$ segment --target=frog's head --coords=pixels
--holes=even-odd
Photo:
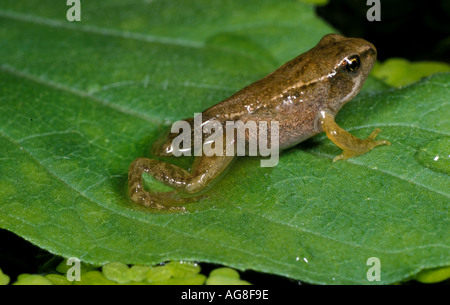
[[[328,83],[328,97],[326,100],[326,106],[337,113],[341,107],[358,93],[372,69],[376,59],[377,52],[375,47],[370,43],[362,39],[356,38],[349,38],[336,34],[330,34],[323,37],[318,44],[315,49],[322,54],[322,60],[324,52],[329,54],[322,64],[325,65],[324,70],[329,71],[324,76]]]

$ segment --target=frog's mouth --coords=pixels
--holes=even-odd
[[[351,92],[344,97],[343,97],[341,105],[336,111],[336,114],[345,104],[356,96],[360,90],[366,78],[367,77],[360,76],[353,79],[353,88]]]

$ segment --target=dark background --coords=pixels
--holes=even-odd
[[[369,22],[366,17],[367,10],[371,7],[366,5],[367,0],[331,0],[328,5],[316,8],[319,15],[346,36],[363,38],[373,43],[378,51],[378,59],[382,61],[391,57],[402,57],[412,61],[427,60],[439,61],[450,63],[450,0],[380,0],[381,6],[381,21]]]

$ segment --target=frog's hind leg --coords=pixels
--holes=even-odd
[[[360,155],[365,153],[380,145],[391,145],[390,141],[384,140],[374,140],[381,130],[377,128],[365,139],[360,139],[354,136],[337,125],[334,120],[333,116],[332,116],[326,112],[322,112],[321,115],[320,121],[323,131],[325,131],[329,139],[335,143],[339,147],[343,150],[342,154],[336,156],[333,160],[333,162],[340,160],[346,159]]]
[[[143,184],[142,175],[144,172],[149,174],[159,181],[174,188],[176,190],[180,190],[189,193],[194,193],[198,192],[204,188],[228,166],[232,160],[234,156],[200,156],[195,159],[191,172],[189,172],[175,165],[157,160],[142,158],[137,159],[130,165],[129,176],[128,175],[129,183],[128,188],[131,199],[135,202],[144,206],[150,207],[163,210],[184,210],[184,206],[175,206],[173,205],[186,203],[196,199],[188,198],[175,198],[176,192],[158,193],[145,190]]]
[[[158,138],[156,140],[153,144],[151,150],[151,154],[155,156],[165,157],[169,156],[173,156],[173,151],[172,144],[174,139],[180,135],[180,133],[173,133],[169,130]],[[191,125],[191,129],[193,130],[193,118],[189,118],[182,121],[189,123]],[[189,155],[193,153],[190,149],[183,152],[185,155]],[[192,140],[194,136],[192,130],[191,138]],[[192,142],[190,147],[192,147],[194,143]]]

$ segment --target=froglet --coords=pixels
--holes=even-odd
[[[262,79],[251,84],[219,103],[203,111],[202,116],[205,121],[213,119],[225,124],[226,121],[279,121],[279,149],[282,150],[297,144],[321,132],[325,132],[331,141],[344,151],[332,161],[345,159],[363,154],[380,145],[391,145],[387,140],[374,140],[380,130],[376,129],[364,140],[357,138],[339,127],[334,120],[340,109],[359,92],[375,62],[377,53],[375,47],[370,43],[360,38],[349,38],[336,34],[328,34],[322,38],[315,47],[286,63]],[[220,156],[197,156],[189,172],[175,165],[154,159],[140,158],[134,160],[130,166],[128,191],[132,201],[151,208],[171,210],[183,210],[186,200],[179,197],[177,192],[196,193],[203,189],[229,166],[234,157],[226,154]],[[172,187],[175,191],[164,193],[153,192],[144,189],[142,175],[145,171],[157,180]],[[172,135],[153,154],[165,156],[171,155]]]

